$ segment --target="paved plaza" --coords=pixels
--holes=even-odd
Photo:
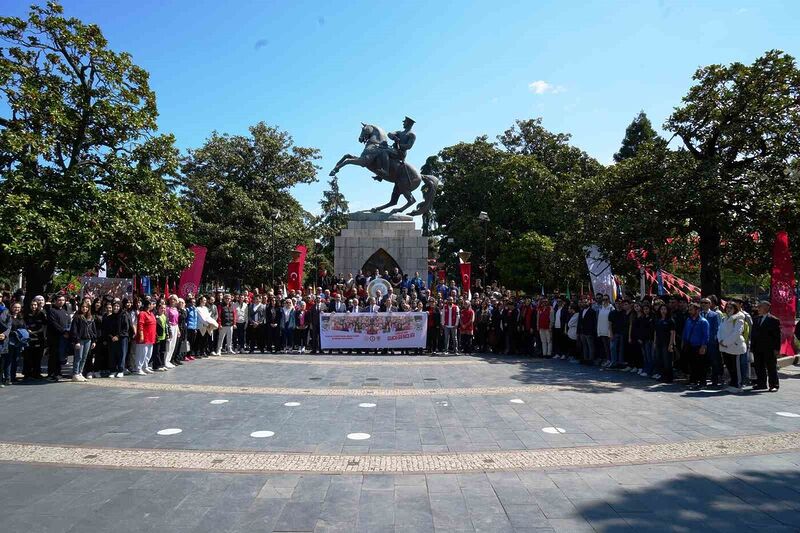
[[[690,391],[637,376],[554,360],[487,357],[238,355],[196,361],[162,374],[74,383],[15,385],[0,392],[5,408],[0,416],[0,495],[5,511],[0,530],[15,532],[167,531],[172,532],[296,531],[694,531],[800,531],[800,384],[793,366],[783,370],[781,393],[731,393],[716,390]]]

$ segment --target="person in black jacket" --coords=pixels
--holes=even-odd
[[[91,304],[85,300],[73,318],[69,331],[69,335],[74,347],[73,373],[72,380],[80,382],[87,381],[82,374],[85,362],[90,350],[96,346],[97,332],[95,326],[95,322],[91,312]]]
[[[110,370],[109,377],[114,378],[121,378],[124,376],[125,364],[129,341],[131,334],[131,322],[129,313],[123,310],[120,302],[114,302],[112,309],[112,313],[103,317],[103,336],[108,345],[109,366]]]
[[[48,352],[48,378],[54,381],[58,381],[61,376],[61,367],[66,361],[67,350],[70,343],[70,316],[68,312],[65,308],[66,299],[64,295],[57,295],[50,308],[47,314],[48,323],[47,330]]]
[[[581,355],[582,357],[581,364],[589,365],[593,364],[594,357],[595,339],[597,335],[597,316],[596,312],[589,304],[588,300],[582,299],[580,303],[580,307],[577,330],[578,338],[581,348]]]
[[[42,379],[41,370],[41,362],[44,351],[46,340],[46,333],[48,322],[44,310],[40,308],[39,300],[32,300],[25,317],[26,326],[29,332],[30,336],[28,347],[23,353],[23,373],[26,380],[37,379]]]
[[[769,383],[769,392],[776,392],[780,389],[777,368],[777,359],[781,343],[780,321],[769,313],[770,305],[769,301],[760,301],[757,307],[759,316],[754,319],[750,336],[751,348],[754,358],[754,365],[757,378],[757,383],[752,390],[767,390],[767,383]]]

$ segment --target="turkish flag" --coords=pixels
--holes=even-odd
[[[444,283],[446,278],[446,272],[443,270],[439,270],[438,273],[438,278],[440,283]]]
[[[287,290],[300,290],[302,286],[302,279],[301,275],[302,269],[302,264],[298,261],[294,261],[289,263],[288,267],[287,286]]]
[[[471,286],[471,263],[460,263],[460,269],[461,281],[462,293],[470,290]]]

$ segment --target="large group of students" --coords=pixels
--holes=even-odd
[[[62,293],[26,298],[24,292],[4,293],[0,309],[0,357],[2,361],[2,387],[16,382],[19,369],[26,380],[62,380],[65,366],[71,356],[70,379],[80,382],[98,378],[120,378],[168,371],[194,360],[234,353],[321,352],[319,329],[321,313],[370,313],[418,311],[427,313],[427,343],[424,351],[429,354],[487,353],[563,359],[608,370],[631,372],[667,383],[679,381],[692,388],[721,387],[726,376],[730,392],[740,392],[752,382],[752,390],[779,390],[777,360],[781,339],[780,324],[769,312],[769,301],[755,303],[729,299],[722,310],[714,295],[692,301],[677,297],[646,296],[637,299],[600,294],[571,297],[557,293],[529,296],[516,294],[494,282],[485,289],[479,281],[466,292],[442,280],[429,288],[418,272],[412,277],[395,272],[329,277],[325,272],[314,286],[286,292],[284,288],[243,290],[233,294],[219,289],[199,296],[149,295],[78,297]],[[377,277],[385,278],[388,291],[368,293],[369,282]],[[795,334],[800,340],[800,323]]]

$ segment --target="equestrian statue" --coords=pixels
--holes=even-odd
[[[414,144],[416,137],[411,130],[415,122],[410,117],[405,117],[402,130],[387,134],[380,126],[362,123],[362,129],[358,141],[366,145],[360,156],[344,155],[329,174],[334,177],[344,165],[356,165],[364,167],[374,173],[373,180],[390,182],[394,184],[391,199],[388,203],[371,209],[372,213],[397,205],[400,195],[405,196],[406,204],[390,211],[390,214],[402,212],[417,201],[411,193],[423,183],[423,201],[409,214],[413,216],[427,213],[431,208],[440,181],[434,176],[420,174],[416,168],[405,160],[407,152]],[[388,142],[391,138],[393,142],[391,147]]]

